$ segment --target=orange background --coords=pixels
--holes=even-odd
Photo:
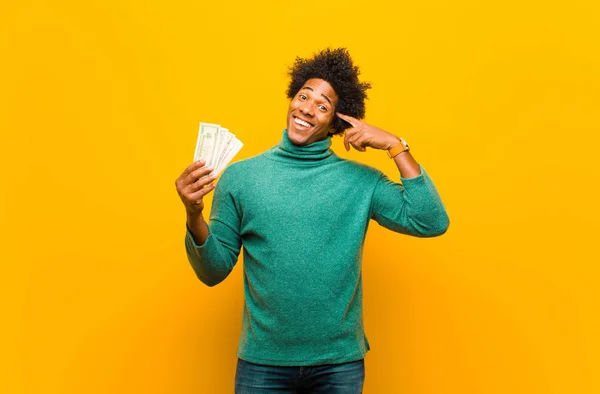
[[[419,239],[393,233],[371,223],[364,259],[365,323],[372,350],[367,354],[365,393],[447,394],[566,393],[600,393],[598,202],[598,165],[600,89],[599,4],[595,1],[570,1],[561,6],[545,1],[421,1],[404,5],[378,1],[278,2],[245,3],[182,1],[27,2],[0,9],[0,102],[2,190],[0,197],[2,282],[1,393],[232,393],[243,297],[241,262],[224,283],[210,289],[199,283],[186,259],[183,244],[185,215],[173,181],[192,160],[199,121],[221,123],[246,144],[235,160],[253,156],[276,144],[285,125],[287,69],[297,55],[305,57],[328,46],[347,46],[366,80],[372,82],[366,121],[404,137],[437,186],[451,218],[450,230],[441,238]],[[333,148],[340,155],[372,165],[397,178],[397,170],[382,151],[345,152],[338,137]]]

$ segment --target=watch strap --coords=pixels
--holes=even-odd
[[[399,154],[405,151],[410,151],[410,149],[407,143],[401,138],[400,139],[400,143],[388,149],[387,153],[390,158],[393,158]]]

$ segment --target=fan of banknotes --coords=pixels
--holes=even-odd
[[[213,166],[214,170],[210,173],[218,175],[229,163],[242,147],[244,144],[225,128],[221,127],[220,125],[201,122],[200,125],[195,152],[194,161],[202,159],[206,161],[206,166]]]

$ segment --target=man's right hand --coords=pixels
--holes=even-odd
[[[212,183],[217,177],[216,175],[206,176],[214,169],[211,167],[205,167],[205,160],[200,160],[195,162],[185,169],[183,173],[178,177],[175,183],[177,191],[187,211],[188,215],[200,215],[204,208],[203,197],[212,191],[216,187]]]

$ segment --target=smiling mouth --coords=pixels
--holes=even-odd
[[[300,129],[307,129],[313,126],[313,125],[299,118],[295,117],[294,116],[294,121],[295,125],[300,126]]]

